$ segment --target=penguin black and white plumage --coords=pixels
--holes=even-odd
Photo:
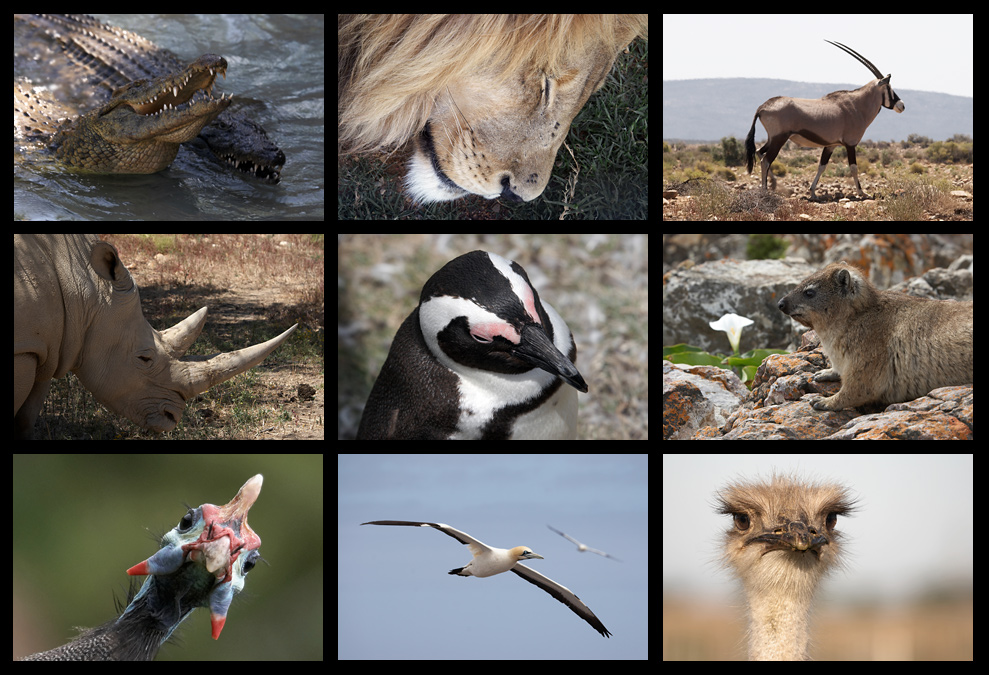
[[[356,439],[576,439],[577,391],[587,392],[587,385],[575,366],[576,346],[567,324],[549,304],[541,301],[522,266],[499,255],[479,250],[459,256],[437,271],[423,286],[419,305],[401,325],[365,406]]]

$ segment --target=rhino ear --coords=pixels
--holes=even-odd
[[[120,260],[116,249],[110,243],[99,241],[94,245],[90,255],[90,263],[94,270],[99,276],[112,284],[115,291],[122,292],[128,292],[134,287],[134,283],[129,273]]]

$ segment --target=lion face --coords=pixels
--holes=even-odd
[[[416,140],[415,152],[409,162],[406,186],[413,198],[421,202],[444,201],[475,194],[491,199],[502,197],[510,201],[530,201],[542,193],[549,180],[556,155],[568,132],[572,121],[594,91],[601,87],[617,55],[612,51],[600,50],[587,63],[571,65],[554,74],[532,66],[508,78],[487,74],[455,82],[438,99],[425,127]]]
[[[541,194],[547,185],[558,149],[563,143],[572,121],[593,92],[600,88],[620,51],[636,37],[648,38],[648,14],[355,14],[338,16],[338,142],[343,152],[366,152],[400,146],[415,138],[406,184],[409,194],[420,203],[450,200],[471,194],[514,201],[531,201]]]

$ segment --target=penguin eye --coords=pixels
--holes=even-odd
[[[476,341],[480,343],[487,344],[493,342],[493,340],[477,334],[471,333],[471,335]]]

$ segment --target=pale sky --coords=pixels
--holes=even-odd
[[[909,14],[857,15],[795,14],[782,13],[741,15],[663,15],[663,80],[710,78],[769,78],[807,82],[836,83],[860,86],[873,79],[867,68],[825,40],[842,43],[874,63],[883,74],[891,74],[895,90],[918,90],[972,97],[974,93],[974,15],[921,15]],[[940,36],[925,44],[922,36]]]

